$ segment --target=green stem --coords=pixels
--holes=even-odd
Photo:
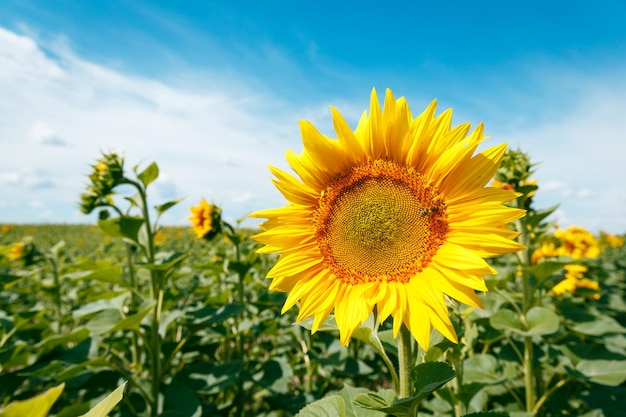
[[[57,263],[54,259],[48,258],[51,266],[54,283],[54,297],[57,316],[60,324],[61,324],[62,314],[61,288],[58,270]]]
[[[412,338],[410,331],[402,324],[398,341],[399,376],[399,389],[397,394],[399,399],[406,398],[411,395],[410,373],[414,363],[414,357],[411,346]]]
[[[150,329],[151,376],[151,416],[156,417],[160,414],[159,405],[160,384],[162,376],[161,371],[162,367],[161,358],[161,341],[159,333],[162,305],[163,303],[162,272],[150,269],[151,282],[150,291],[151,299],[155,302]],[[154,235],[150,220],[146,191],[141,184],[135,181],[126,179],[126,182],[135,187],[137,190],[141,199],[141,207],[147,240],[144,250],[148,264],[154,264],[155,258],[154,239]]]
[[[133,262],[132,246],[126,242],[126,252],[129,281],[130,289],[131,287],[130,310],[131,314],[134,314],[137,310],[138,303],[136,291],[138,290],[136,280]],[[135,330],[132,334],[132,339],[131,354],[132,362],[131,366],[134,373],[139,374],[141,371],[141,362],[139,359],[139,351],[138,336]]]
[[[532,414],[534,413],[535,405],[535,400],[533,363],[532,340],[532,336],[526,336],[524,339],[524,361],[523,365],[524,369],[524,378],[526,394],[526,411]]]
[[[522,254],[520,269],[521,273],[523,298],[522,310],[523,314],[520,318],[526,324],[526,314],[532,307],[533,296],[534,296],[529,274],[527,269],[531,264],[530,234],[526,223],[523,218],[517,221],[518,230],[521,232],[520,239],[520,243],[526,247]],[[524,336],[524,355],[523,359],[524,380],[526,399],[526,412],[534,414],[536,401],[535,392],[533,358],[533,345],[531,336]],[[522,204],[518,201],[520,209]]]
[[[386,352],[384,348],[382,348],[379,350],[377,349],[390,372],[394,385],[396,392],[399,392],[400,385],[399,378],[398,374],[393,363],[391,361]]]
[[[533,411],[534,414],[536,414],[547,399],[558,389],[563,386],[568,382],[569,382],[569,378],[565,378],[560,380],[552,387],[546,392],[542,395],[542,396],[537,402]]]

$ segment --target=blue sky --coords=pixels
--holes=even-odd
[[[626,112],[626,8],[624,1],[588,2],[396,2],[383,6],[381,2],[115,1],[56,1],[2,0],[0,8],[0,222],[90,222],[95,219],[81,215],[76,208],[91,163],[105,149],[124,153],[129,166],[157,161],[162,172],[151,197],[156,205],[170,198],[185,197],[185,201],[162,220],[171,224],[186,224],[188,208],[204,197],[221,205],[229,221],[259,209],[284,205],[284,200],[271,184],[267,164],[285,168],[284,151],[302,149],[297,120],[311,120],[322,132],[332,135],[329,105],[335,105],[353,125],[367,105],[373,86],[382,94],[388,86],[397,96],[406,96],[415,115],[436,97],[441,111],[452,106],[455,123],[484,121],[491,146],[504,141],[527,152],[540,164],[536,174],[540,187],[536,203],[541,207],[561,203],[555,218],[563,227],[573,224],[620,233],[626,232],[626,143],[622,127]]]

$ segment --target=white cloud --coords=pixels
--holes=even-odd
[[[297,119],[281,102],[261,93],[233,89],[227,77],[220,78],[208,74],[204,84],[188,90],[141,77],[126,75],[81,59],[62,43],[47,44],[47,55],[33,39],[0,28],[0,127],[0,144],[3,148],[0,178],[0,191],[10,194],[26,208],[32,196],[28,189],[43,189],[56,186],[55,207],[65,207],[67,212],[54,211],[52,219],[59,221],[70,221],[92,163],[104,152],[112,150],[125,154],[128,168],[140,163],[142,167],[153,161],[158,163],[163,174],[152,186],[152,206],[177,197],[188,197],[169,215],[169,222],[186,222],[187,207],[204,197],[223,204],[225,213],[231,212],[238,217],[255,209],[247,205],[253,198],[245,193],[254,190],[254,202],[262,207],[274,205],[277,194],[269,180],[268,164],[281,165],[282,148],[299,146]],[[13,210],[14,221],[28,221],[28,211]],[[73,145],[32,147],[31,143],[51,145]],[[267,119],[268,112],[277,115]]]
[[[538,203],[547,206],[560,203],[562,226],[577,224],[594,230],[603,229],[619,233],[626,231],[626,181],[626,165],[623,161],[626,150],[623,129],[624,110],[626,106],[626,82],[621,75],[612,74],[576,75],[569,74],[562,83],[576,86],[576,93],[563,102],[561,108],[546,107],[545,112],[553,115],[530,127],[517,127],[498,134],[507,138],[512,148],[518,147],[529,153],[535,162],[539,162],[535,176],[539,181]]]
[[[32,127],[30,131],[30,136],[34,142],[42,145],[63,146],[68,146],[70,145],[67,141],[63,140],[55,130],[50,125],[43,121],[37,121]]]

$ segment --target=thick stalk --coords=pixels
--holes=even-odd
[[[410,331],[402,324],[398,341],[399,376],[399,383],[398,398],[400,399],[409,397],[411,394],[410,373],[414,364],[414,357],[411,346],[412,338]]]

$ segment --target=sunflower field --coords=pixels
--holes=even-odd
[[[482,137],[482,124],[470,132],[469,125],[450,127],[451,111],[435,116],[436,102],[415,118],[403,98],[396,100],[388,90],[382,110],[374,91],[369,112],[353,131],[335,108],[332,116],[338,139],[327,138],[306,121],[301,124],[305,152],[286,156],[298,177],[271,167],[275,183],[287,201],[283,208],[261,209],[250,216],[264,219],[257,231],[224,221],[221,208],[204,200],[190,204],[189,226],[160,225],[160,216],[183,200],[151,201],[150,186],[160,175],[157,163],[128,169],[122,154],[104,153],[92,166],[88,186],[76,200],[85,214],[98,213],[97,225],[0,225],[0,417],[27,416],[158,416],[181,417],[218,416],[308,417],[313,416],[475,416],[548,417],[557,416],[618,417],[626,410],[626,249],[623,236],[602,232],[595,235],[581,226],[561,228],[550,219],[556,207],[535,207],[534,195],[541,186],[532,178],[535,167],[527,154],[498,145],[475,154]]]

